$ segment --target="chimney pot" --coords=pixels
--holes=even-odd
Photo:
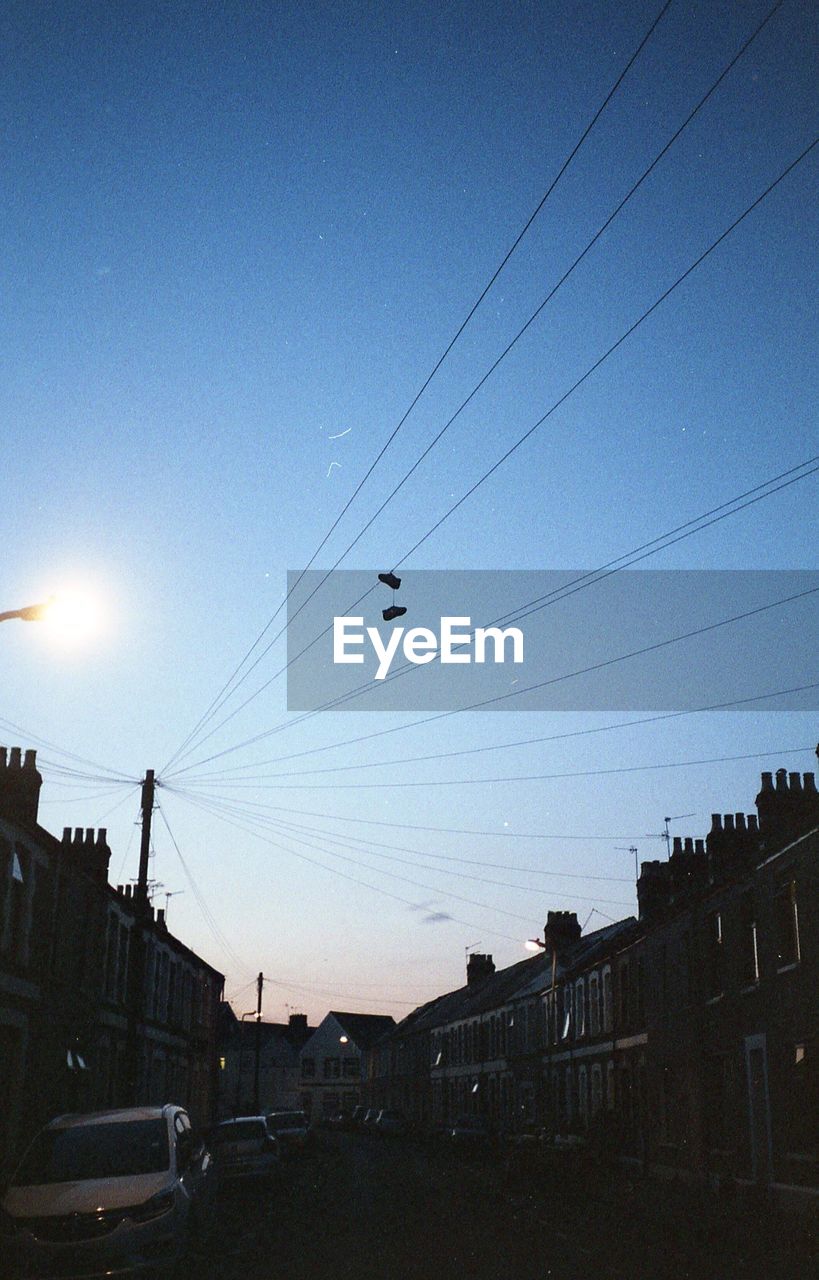
[[[705,852],[705,845],[703,839],[696,839],[694,843],[695,851],[696,855],[703,855]]]
[[[0,747],[0,769],[6,769],[8,764],[7,757],[7,747]]]
[[[686,837],[684,841],[684,852],[687,854],[694,854],[694,847],[693,838]]]
[[[783,768],[776,771],[776,791],[782,791],[787,790],[787,771]]]
[[[678,855],[682,854],[682,838],[678,836],[673,836],[673,855]]]
[[[711,815],[712,821],[712,831],[720,831],[722,828],[722,816],[718,813],[714,813]]]
[[[13,747],[10,752],[9,765],[10,769],[19,769],[22,767],[21,762],[21,747]]]
[[[73,842],[76,844],[81,844],[83,841],[83,829],[78,827],[74,831],[74,838]]]
[[[802,782],[801,776],[799,772],[789,772],[789,783],[791,791],[800,791]]]
[[[745,832],[746,828],[745,813],[737,813],[735,817],[736,830]]]
[[[803,782],[804,790],[805,791],[815,795],[817,792],[814,773],[808,772],[803,775],[804,783]]]
[[[32,749],[26,749],[24,757],[24,767],[27,769],[36,769],[36,750]]]
[[[727,831],[734,831],[734,814],[725,814],[723,817],[724,829]]]
[[[761,790],[764,791],[773,789],[773,776],[771,772],[763,772],[761,775]]]
[[[747,821],[748,831],[755,834],[758,834],[758,818],[756,814],[749,814],[747,817]]]
[[[72,831],[71,827],[63,827],[62,841],[63,845],[70,844]]]

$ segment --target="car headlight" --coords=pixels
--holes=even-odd
[[[134,1222],[146,1222],[159,1217],[171,1211],[175,1204],[174,1190],[169,1190],[158,1193],[142,1204],[130,1210],[129,1215]]]

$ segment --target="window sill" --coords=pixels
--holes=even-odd
[[[776,970],[777,974],[782,974],[794,971],[800,967],[801,961],[797,960],[786,965],[778,967]]]
[[[744,996],[759,990],[760,984],[759,978],[740,989],[740,994]]]
[[[708,998],[707,998],[705,1002],[706,1006],[711,1006],[716,1004],[724,999],[725,992],[719,992],[719,993]]]

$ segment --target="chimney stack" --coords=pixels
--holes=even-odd
[[[544,938],[548,952],[554,950],[559,956],[566,947],[570,946],[580,938],[582,930],[575,912],[563,911],[548,911],[544,934]]]
[[[8,753],[6,748],[0,748],[0,816],[13,823],[29,827],[37,825],[40,788],[42,784],[42,777],[36,767],[36,751],[27,749],[23,759],[20,747],[13,747]]]
[[[485,981],[495,973],[495,967],[492,956],[487,954],[473,953],[468,956],[467,965],[467,985],[470,986],[477,982]]]
[[[763,773],[761,788],[756,798],[759,832],[767,855],[785,846],[819,825],[819,794],[816,789],[814,773],[799,774],[781,769],[776,772],[776,786],[772,786],[772,774]]]

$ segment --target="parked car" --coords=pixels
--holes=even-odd
[[[220,1123],[211,1131],[210,1140],[218,1172],[222,1178],[261,1177],[273,1175],[279,1167],[281,1152],[279,1141],[268,1125],[265,1116],[250,1116],[237,1118]]]
[[[455,1146],[472,1147],[488,1146],[490,1139],[490,1132],[487,1122],[483,1117],[472,1115],[458,1117],[455,1123],[447,1128],[446,1135],[450,1143]]]
[[[400,1136],[406,1134],[408,1127],[406,1119],[402,1113],[396,1110],[382,1109],[378,1114],[374,1124],[375,1130],[383,1136]]]
[[[266,1118],[268,1129],[274,1133],[279,1142],[283,1154],[303,1150],[308,1145],[310,1138],[309,1125],[305,1111],[282,1111],[268,1114]]]
[[[176,1105],[166,1105],[57,1117],[37,1134],[14,1172],[0,1208],[4,1250],[14,1276],[123,1276],[172,1268],[202,1224],[215,1187],[211,1157],[202,1140],[195,1135],[186,1112]]]

